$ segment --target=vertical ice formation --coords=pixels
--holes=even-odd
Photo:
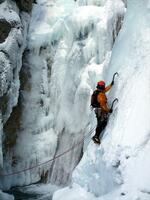
[[[18,102],[4,128],[6,135],[6,141],[12,141],[11,146],[6,143],[4,167],[4,173],[9,173],[32,167],[49,159],[71,147],[81,140],[86,132],[91,128],[91,120],[93,117],[89,109],[90,95],[95,86],[96,81],[102,78],[103,68],[107,66],[110,58],[112,48],[116,37],[120,29],[125,9],[121,0],[109,1],[105,1],[103,5],[92,4],[85,6],[78,6],[77,2],[73,1],[43,1],[39,0],[37,5],[33,9],[28,38],[28,45],[23,57],[23,65],[20,74],[20,89]],[[50,181],[54,184],[66,184],[70,179],[71,173],[81,158],[83,151],[83,143],[75,149],[63,157],[59,158],[54,162],[17,175],[8,177],[3,179],[3,186],[25,185],[39,181],[44,182]],[[13,129],[13,135],[9,134]],[[12,129],[14,122],[15,126]]]
[[[144,200],[148,200],[150,192],[150,178],[149,174],[150,160],[149,156],[150,146],[150,103],[150,69],[149,65],[150,57],[150,44],[150,27],[149,22],[150,18],[149,11],[149,1],[146,0],[142,1],[135,0],[131,1],[129,0],[127,6],[127,10],[122,28],[113,48],[112,55],[110,62],[109,67],[104,69],[104,75],[108,82],[115,71],[118,71],[120,75],[110,96],[110,99],[117,97],[119,98],[119,103],[111,116],[107,127],[105,131],[101,147],[97,147],[91,143],[73,174],[73,186],[71,189],[67,188],[59,191],[54,195],[54,200],[61,199],[78,200],[76,199],[93,200],[97,199],[100,200],[119,200],[123,199],[128,200],[135,200],[139,199]]]
[[[95,81],[99,79],[102,75],[103,66],[105,66],[109,60],[109,56],[116,36],[117,23],[123,19],[123,5],[118,1],[117,7],[114,3],[106,2],[105,6],[101,7],[93,6],[77,7],[66,21],[64,21],[66,30],[64,31],[63,36],[58,45],[59,50],[57,51],[52,70],[51,88],[56,88],[51,91],[53,101],[57,103],[58,110],[54,107],[52,111],[56,117],[55,127],[59,134],[58,139],[58,147],[56,154],[63,152],[67,148],[75,144],[82,139],[83,135],[89,130],[87,126],[90,122],[89,102],[91,91],[95,85]],[[54,163],[51,177],[51,181],[58,184],[65,183],[70,175],[71,170],[73,170],[80,158],[82,151],[83,144],[69,154],[59,159]]]
[[[102,72],[104,65],[107,65],[114,40],[117,34],[119,21],[121,23],[123,16],[123,4],[119,4],[108,2],[102,7],[93,6],[79,7],[73,2],[67,1],[63,2],[59,1],[56,5],[52,0],[51,2],[45,2],[47,7],[39,3],[33,10],[33,16],[30,27],[30,37],[27,55],[24,64],[28,70],[24,72],[29,74],[28,87],[23,88],[21,93],[23,105],[22,123],[17,142],[14,152],[17,163],[13,170],[25,168],[41,163],[66,150],[81,140],[83,136],[89,128],[87,126],[90,120],[89,99],[91,91]],[[56,184],[65,184],[69,179],[71,172],[77,164],[81,157],[83,144],[81,144],[78,148],[59,159],[53,163],[17,176],[16,181],[13,178],[13,184],[18,183],[19,178],[19,184],[26,184],[40,180],[49,181]],[[64,8],[68,14],[63,13]]]

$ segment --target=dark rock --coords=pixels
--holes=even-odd
[[[112,166],[116,168],[118,168],[119,167],[121,163],[120,160],[118,160],[114,163],[113,164]]]
[[[44,170],[41,175],[41,179],[40,179],[39,183],[45,183],[46,184],[48,180],[48,177],[49,171],[44,172]]]
[[[22,91],[29,91],[31,90],[31,86],[30,81],[31,75],[28,68],[27,63],[26,57],[28,56],[28,51],[25,51],[23,55],[23,66],[20,71],[19,75],[20,83],[20,88],[18,102],[16,106],[15,107],[14,106],[9,118],[4,125],[3,130],[5,135],[4,142],[4,148],[6,153],[10,151],[16,144],[18,134],[22,128],[21,125],[21,121],[23,110],[22,98],[23,99]],[[8,101],[7,96],[4,96],[0,98],[0,109],[4,115],[6,111],[8,106]],[[13,159],[12,160],[12,165],[15,165],[17,161],[15,158]],[[15,71],[14,72],[15,74]]]
[[[0,22],[0,43],[3,43],[8,36],[11,30],[11,24],[5,20],[3,19],[1,19]]]
[[[16,145],[17,137],[17,133],[20,129],[20,124],[22,112],[22,109],[21,104],[19,99],[18,105],[14,107],[10,116],[6,123],[4,125],[3,130],[5,134],[4,145],[5,152],[7,152],[11,150],[11,148],[15,146]]]
[[[118,16],[117,20],[116,25],[113,31],[113,44],[115,42],[117,35],[118,37],[119,32],[121,29],[123,21],[124,16],[120,15],[121,16]]]
[[[8,98],[7,94],[5,94],[1,97],[0,98],[0,109],[2,113],[2,115],[5,115],[7,109],[8,103]]]
[[[127,195],[123,192],[120,194],[123,196]]]
[[[18,6],[21,11],[30,12],[31,12],[32,8],[32,4],[35,3],[35,0],[16,0],[16,2]]]
[[[20,84],[20,90],[31,91],[31,83],[30,82],[31,74],[28,68],[26,70],[22,68],[20,72],[20,82],[21,86]]]
[[[4,2],[6,0],[0,0],[0,4]]]

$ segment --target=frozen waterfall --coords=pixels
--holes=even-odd
[[[149,62],[150,48],[149,44],[150,40],[149,11],[149,1],[145,0],[146,1],[129,0],[127,3],[127,10],[122,28],[113,48],[111,59],[108,67],[104,68],[104,76],[109,82],[113,73],[117,71],[119,72],[119,78],[109,96],[109,100],[117,97],[119,98],[119,102],[109,120],[108,126],[106,128],[101,146],[97,147],[91,142],[86,150],[82,159],[73,174],[73,180],[72,187],[63,189],[55,193],[53,200],[61,199],[70,200],[84,199],[85,200],[111,200],[109,199],[118,200],[124,199],[127,200],[135,200],[139,199],[144,200],[149,200],[150,182],[149,172],[150,162],[149,156],[150,144],[150,125],[149,121],[150,117],[150,86],[150,73]]]
[[[1,189],[8,189],[14,186],[22,186],[34,183],[49,183],[54,185],[69,186],[57,191],[54,195],[53,200],[79,200],[149,200],[150,189],[149,172],[150,163],[148,155],[150,147],[149,141],[150,135],[150,127],[149,123],[150,115],[150,94],[149,90],[150,80],[149,60],[150,50],[149,44],[150,37],[149,14],[150,4],[148,0],[76,0],[42,0],[32,1],[28,7],[29,11],[23,2],[8,1],[0,1],[0,25],[7,26],[5,39],[0,35],[0,87],[0,174],[13,174],[15,175],[0,178]],[[110,117],[106,128],[101,146],[97,146],[90,141],[90,136],[84,143],[83,138],[96,124],[95,115],[90,109],[90,97],[98,80],[103,79],[110,83],[112,76],[117,70],[119,75],[112,90],[108,95],[109,104],[117,97],[119,101]],[[46,164],[42,164],[64,152],[71,148],[68,153]],[[7,199],[14,198],[0,192],[0,198]],[[19,174],[15,172],[25,170]],[[45,190],[42,185],[40,190]],[[77,148],[72,147],[79,144]],[[32,12],[30,13],[33,4]]]

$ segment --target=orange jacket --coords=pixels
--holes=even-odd
[[[102,110],[102,112],[106,112],[104,113],[108,112],[107,113],[111,110],[110,109],[107,104],[107,98],[105,93],[109,91],[112,87],[112,84],[111,84],[107,86],[104,91],[99,93],[97,97],[97,101],[98,101]]]

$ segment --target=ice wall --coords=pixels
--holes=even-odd
[[[113,45],[116,37],[120,29],[125,9],[121,0],[111,1],[107,1],[101,6],[93,4],[86,6],[78,6],[78,3],[74,1],[41,1],[39,0],[33,9],[28,38],[28,46],[23,57],[23,65],[20,74],[20,90],[18,104],[6,125],[5,130],[9,132],[12,122],[18,122],[14,130],[16,140],[14,145],[6,152],[4,165],[5,173],[11,173],[32,167],[44,162],[50,159],[79,142],[92,126],[91,120],[94,116],[89,109],[91,91],[94,89],[96,83],[102,76],[103,68],[108,65]],[[66,184],[70,179],[71,173],[81,158],[83,151],[83,142],[74,150],[52,163],[26,171],[17,175],[11,176],[3,179],[3,186],[8,187],[16,185],[26,185],[37,182],[50,182],[54,184]]]
[[[118,19],[120,19],[120,24],[124,13],[123,5],[118,0],[118,6],[110,2],[106,2],[105,7],[89,6],[77,7],[72,14],[65,22],[66,31],[64,33],[63,39],[59,44],[59,50],[54,62],[53,66],[51,84],[51,88],[55,88],[55,93],[52,90],[52,96],[55,94],[54,99],[59,110],[53,108],[54,116],[56,116],[56,128],[59,134],[58,141],[59,145],[56,154],[63,152],[66,148],[75,145],[78,141],[82,140],[83,135],[87,133],[90,127],[86,128],[90,122],[91,116],[89,108],[91,92],[95,85],[95,81],[99,79],[102,75],[103,66],[106,65],[109,60],[109,56],[115,39],[115,34],[113,40],[113,35],[116,30]],[[65,183],[70,176],[70,172],[74,169],[80,158],[82,151],[83,144],[69,154],[57,160],[53,165],[52,175],[50,181],[58,183]],[[112,15],[108,12],[112,9]],[[59,81],[57,81],[57,77],[61,77]]]
[[[149,1],[145,0],[146,1],[129,0],[127,3],[127,10],[122,28],[113,48],[112,54],[109,66],[110,67],[104,68],[104,76],[107,81],[111,80],[112,74],[117,71],[119,72],[119,77],[112,91],[109,96],[110,101],[117,96],[119,98],[119,102],[109,120],[109,122],[104,134],[102,145],[98,147],[91,143],[88,147],[81,161],[73,173],[73,183],[72,188],[66,188],[57,192],[54,196],[54,200],[65,197],[64,199],[74,200],[78,199],[91,200],[99,199],[97,200],[119,200],[123,199],[128,200],[135,200],[139,199],[144,200],[149,200],[150,182],[149,172],[150,160],[148,154],[150,147],[149,138],[150,126],[149,122],[150,116],[150,107],[149,103],[150,97],[149,93],[150,77],[149,59],[150,49],[149,44],[150,40],[149,11]]]

